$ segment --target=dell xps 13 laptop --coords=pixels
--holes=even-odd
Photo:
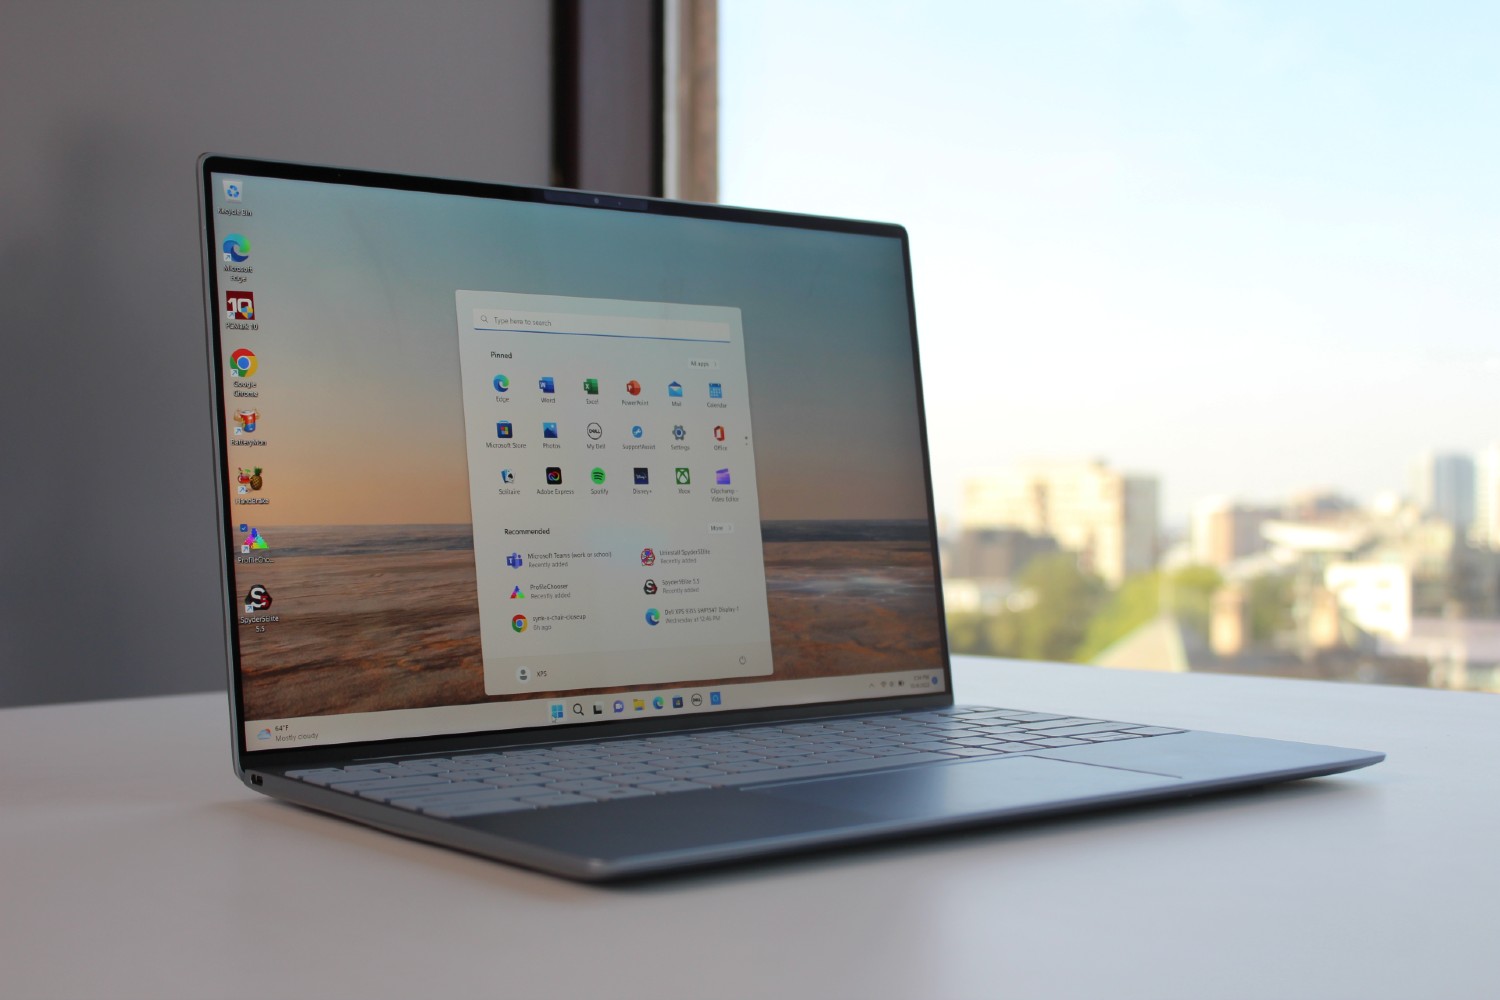
[[[898,226],[576,192],[420,178],[212,156],[199,163],[235,768],[255,790],[394,832],[571,877],[603,879],[836,844],[1344,771],[1377,762],[1381,754],[1026,711],[1024,691],[1006,708],[955,706],[947,654],[906,233]]]

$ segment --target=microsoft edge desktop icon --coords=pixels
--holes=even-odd
[[[243,234],[234,233],[227,236],[222,245],[223,262],[241,263],[249,259],[250,251],[250,242]]]

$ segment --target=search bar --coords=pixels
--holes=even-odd
[[[472,310],[472,325],[475,332],[595,337],[717,343],[730,343],[730,329],[725,323],[664,317],[607,316],[582,314],[549,313],[479,307]]]

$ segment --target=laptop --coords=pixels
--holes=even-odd
[[[573,191],[428,178],[210,155],[199,161],[204,271],[235,773],[255,791],[401,835],[576,879],[602,880],[1342,772],[1380,762],[1384,754],[1027,710],[1024,690],[999,707],[955,703],[946,637],[907,235],[895,225]]]

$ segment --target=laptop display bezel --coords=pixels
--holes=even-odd
[[[945,623],[931,468],[918,345],[908,233],[900,225],[595,192],[425,177],[204,153],[198,164],[200,231],[215,460],[214,485],[218,506],[220,580],[236,770],[243,775],[250,760],[258,767],[292,767],[314,761],[459,750],[540,742],[572,741],[829,716],[929,709],[953,704],[951,664]],[[223,356],[221,318],[215,306],[220,294],[216,254],[213,174],[229,174],[560,205],[731,222],[879,236],[898,240],[902,251],[917,417],[934,580],[939,645],[944,682],[942,690],[935,693],[763,707],[698,715],[576,724],[563,730],[545,726],[338,743],[308,748],[278,748],[250,751],[245,738],[239,636],[234,617],[232,511],[225,473],[230,464],[225,430],[225,383],[219,361]]]

